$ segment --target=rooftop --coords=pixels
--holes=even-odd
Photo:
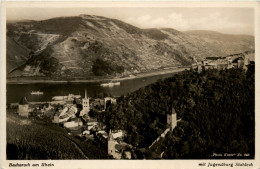
[[[19,104],[22,105],[29,104],[26,98],[27,97],[23,97],[20,101]]]

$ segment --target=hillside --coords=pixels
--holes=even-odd
[[[254,50],[254,38],[253,40],[252,36],[246,35],[241,35],[223,34],[218,32],[201,30],[195,30],[191,31],[186,31],[185,33],[201,41],[204,41],[211,46],[213,47],[211,48],[219,48],[222,50],[223,54],[230,54],[241,53],[245,51],[252,50]]]
[[[26,63],[27,59],[28,59],[29,51],[27,48],[22,46],[12,39],[8,37],[7,38],[7,45],[6,43],[7,49],[7,55],[6,60],[7,58],[7,72],[9,72],[13,69],[17,67]]]
[[[81,15],[73,17],[62,17],[39,21],[29,21],[13,22],[7,23],[7,41],[13,41],[18,44],[25,47],[31,52],[25,65],[13,72],[8,74],[9,78],[15,75],[33,76],[72,77],[80,77],[84,78],[96,76],[122,76],[170,67],[186,66],[191,64],[194,58],[200,60],[209,56],[222,56],[252,50],[254,45],[254,37],[248,36],[232,35],[232,38],[224,38],[229,35],[220,34],[217,36],[202,37],[193,33],[182,32],[172,29],[141,29],[116,19],[112,19],[99,16],[87,15]],[[10,67],[12,61],[7,59],[8,70],[13,68]],[[13,54],[6,57],[14,58]],[[7,46],[7,51],[11,48]],[[7,45],[13,44],[8,42]]]
[[[10,111],[13,110],[7,110],[6,118],[7,122],[6,124],[7,132],[7,160],[26,160],[61,159],[106,159],[107,155],[106,148],[100,146],[98,143],[90,141],[83,141],[72,136],[69,136],[66,130],[58,126],[54,125],[50,122],[34,119],[28,119],[17,115]]]
[[[209,69],[200,73],[192,71],[185,71],[168,78],[142,88],[117,99],[117,105],[111,105],[106,112],[101,115],[97,114],[97,118],[104,121],[108,129],[116,130],[120,129],[126,131],[125,141],[130,144],[137,147],[136,152],[137,158],[153,159],[157,158],[170,159],[253,159],[255,156],[255,76],[255,70],[254,66],[249,66],[248,71],[241,69],[231,69],[225,70]],[[171,113],[172,105],[177,113],[178,122],[176,127],[156,144],[152,148],[148,148],[152,143],[167,127],[167,114]],[[234,153],[234,156],[224,156],[225,153],[231,154]],[[223,156],[214,156],[214,154],[223,154]],[[236,154],[241,153],[241,156]]]

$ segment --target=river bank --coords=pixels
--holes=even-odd
[[[151,72],[141,73],[134,75],[126,77],[115,78],[97,79],[91,79],[73,80],[62,80],[36,79],[22,79],[24,78],[7,79],[6,82],[8,84],[24,84],[43,83],[100,83],[110,81],[121,81],[134,79],[146,77],[152,76],[161,75],[167,74],[180,72],[185,70],[189,68],[173,68],[175,69],[158,70]]]

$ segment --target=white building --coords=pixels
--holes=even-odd
[[[125,154],[126,159],[131,159],[131,152],[130,151],[126,151],[124,152]]]
[[[81,134],[85,135],[89,135],[90,133],[90,131],[88,130],[86,130]]]
[[[59,117],[65,115],[69,108],[68,107],[64,107],[61,111],[60,115],[59,116]]]
[[[23,97],[20,101],[18,107],[18,114],[21,116],[28,117],[29,115],[29,104],[26,98],[27,97]]]
[[[64,127],[67,128],[71,128],[78,127],[83,125],[83,122],[79,120],[77,121],[73,121],[64,123]]]
[[[123,137],[123,131],[121,130],[117,130],[119,131],[112,131],[111,134],[114,139],[121,138]]]
[[[87,122],[87,125],[90,126],[97,126],[98,124],[98,122],[96,121],[90,121],[92,122]]]
[[[77,108],[74,106],[70,106],[72,107],[66,107],[64,108],[59,116],[59,123],[65,122],[69,120],[70,118],[74,118],[77,116],[75,115],[77,112]]]

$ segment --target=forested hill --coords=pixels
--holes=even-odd
[[[248,153],[248,156],[219,157],[222,158],[254,158],[255,118],[255,88],[254,67],[250,67],[246,73],[243,69],[215,70],[207,70],[200,73],[191,71],[187,71],[177,74],[172,77],[140,89],[137,91],[121,97],[118,100],[118,105],[110,108],[101,118],[106,122],[109,128],[127,130],[127,135],[125,141],[141,149],[137,151],[137,158],[159,158],[161,153],[164,151],[163,158],[178,159],[196,159],[215,158],[212,153]],[[170,113],[172,104],[177,112],[177,118],[181,119],[176,128],[163,139],[156,149],[161,151],[156,152],[146,149],[166,128],[166,114]]]

